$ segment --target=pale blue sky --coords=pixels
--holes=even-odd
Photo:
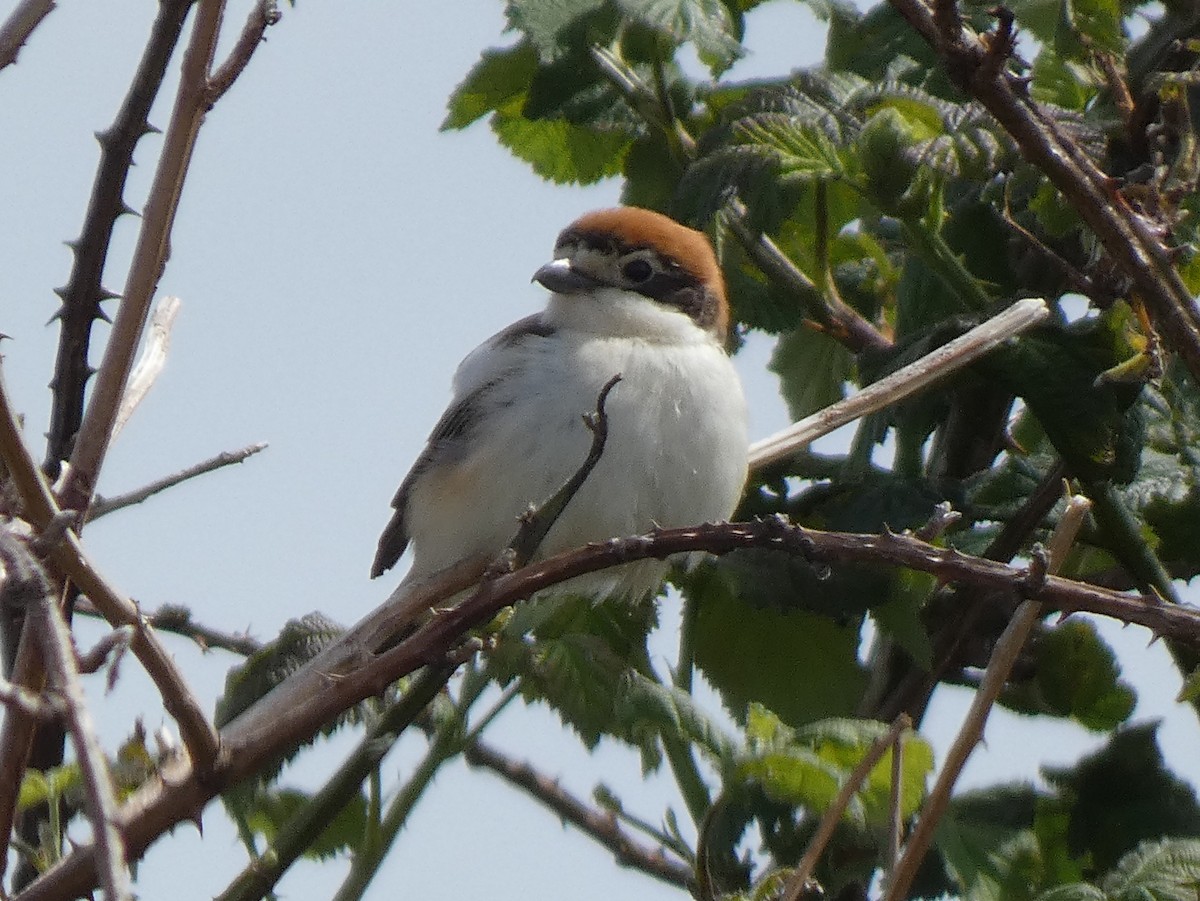
[[[385,597],[392,583],[365,578],[389,499],[448,397],[449,378],[459,358],[493,331],[539,307],[544,293],[529,277],[547,258],[557,231],[583,211],[616,202],[618,182],[580,190],[545,184],[496,145],[486,126],[439,135],[446,97],[486,46],[504,43],[502,5],[492,0],[408,4],[371,0],[337,3],[307,0],[284,14],[242,78],[212,113],[200,136],[160,290],[183,298],[167,369],[112,451],[99,489],[115,494],[225,450],[265,439],[272,447],[253,461],[186,486],[88,528],[86,545],[114,583],[146,605],[187,604],[201,620],[270,637],[285,620],[317,608],[349,624]],[[65,241],[78,234],[97,156],[91,133],[107,127],[119,106],[153,14],[152,3],[60,4],[14,67],[0,74],[0,211],[4,219],[0,298],[5,374],[39,458],[57,329],[45,326],[70,267]],[[679,894],[614,866],[609,856],[491,777],[448,767],[416,814],[370,897],[524,899],[678,898]],[[613,747],[589,758],[546,712],[515,710],[495,725],[493,739],[586,795],[603,778],[641,815],[656,821],[671,795],[662,779],[642,784],[635,756]],[[187,826],[153,848],[139,871],[142,897],[203,898],[218,892],[245,862],[223,815],[214,808],[206,815],[204,842]],[[1061,724],[1019,729],[1009,714],[997,720],[967,778],[980,783],[1004,774],[1033,776],[1040,761],[1069,762],[1095,740]],[[801,5],[775,1],[750,16],[747,40],[755,53],[733,70],[733,77],[776,74],[819,58],[823,37]],[[95,702],[106,741],[118,743],[139,711],[152,729],[164,718],[135,663],[126,662],[118,691]],[[741,355],[757,439],[786,423],[773,380],[763,369],[771,346],[759,338]],[[1138,716],[1164,714],[1178,686],[1159,651],[1139,652],[1138,681],[1150,684]],[[218,696],[231,656],[199,653],[179,640],[171,643],[202,699]],[[301,865],[281,883],[285,898],[327,898],[342,878],[343,865]],[[1175,767],[1198,781],[1196,719],[1186,712],[1173,718],[1166,733]],[[290,772],[288,780],[314,787],[353,739],[343,736]],[[928,732],[943,749],[963,710],[966,694],[945,693],[936,701]],[[137,221],[127,216],[120,224],[106,284],[119,292]],[[128,201],[141,206],[160,141],[150,136],[140,146]],[[384,768],[389,777],[411,765],[421,743],[410,738]],[[1123,648],[1141,651],[1144,632],[1105,628]],[[246,4],[234,3],[226,31],[239,29]],[[162,127],[170,106],[160,102],[151,119]],[[660,641],[665,654],[673,644],[669,625]]]

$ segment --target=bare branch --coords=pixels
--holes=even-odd
[[[211,628],[195,621],[189,608],[181,605],[165,604],[154,611],[142,613],[142,619],[148,626],[157,631],[175,634],[193,641],[205,651],[216,648],[247,657],[261,649],[263,643],[245,633],[233,633]],[[102,614],[86,598],[76,606],[76,613],[88,616],[103,618]]]
[[[179,725],[182,738],[193,759],[202,769],[217,755],[218,738],[199,702],[192,693],[172,657],[142,619],[135,604],[108,585],[87,558],[75,533],[69,532],[46,553],[52,572],[65,576],[96,605],[114,627],[129,626],[134,629],[133,650],[160,692],[164,705]],[[37,530],[43,530],[62,516],[49,489],[25,448],[3,383],[0,379],[0,458],[17,487],[27,521]]]
[[[46,580],[46,593],[37,606],[36,617],[30,622],[40,639],[50,685],[62,696],[66,706],[66,721],[82,776],[88,815],[92,827],[95,864],[99,872],[99,881],[108,901],[124,901],[133,897],[123,840],[115,825],[117,804],[105,757],[94,731],[80,679],[70,632]]]
[[[198,133],[210,106],[208,95],[208,77],[220,28],[224,0],[198,0],[191,37],[183,58],[180,85],[143,216],[120,305],[71,458],[71,466],[60,494],[64,508],[83,511],[89,505],[108,447],[153,296],[168,256],[170,235]]]
[[[279,21],[282,15],[275,0],[258,0],[248,17],[238,40],[227,59],[217,69],[209,80],[207,92],[209,105],[215,104],[228,90],[244,70],[258,46],[264,41],[265,30]]]
[[[910,364],[866,387],[854,395],[827,407],[774,435],[755,443],[750,449],[750,467],[754,470],[786,458],[818,438],[854,420],[884,408],[915,393],[989,353],[1011,338],[1024,332],[1046,319],[1049,313],[1045,300],[1029,298],[1017,302],[1001,313]]]
[[[79,238],[69,243],[75,257],[66,285],[56,292],[63,302],[53,318],[60,320],[60,333],[54,370],[51,412],[43,470],[52,479],[58,479],[60,465],[69,456],[83,417],[86,385],[92,374],[89,359],[91,328],[96,319],[109,320],[100,303],[117,295],[103,287],[102,280],[115,223],[120,216],[132,212],[124,200],[124,192],[135,149],[142,137],[154,130],[148,120],[150,109],[160,90],[171,55],[176,47],[193,0],[162,0],[130,87],[110,127],[97,134],[101,154]]]
[[[782,901],[799,901],[816,865],[838,826],[846,809],[856,793],[869,777],[871,772],[887,752],[912,725],[911,720],[906,714],[901,714],[893,722],[887,732],[876,740],[843,783],[833,801],[823,813],[817,829],[791,876],[781,896]]]
[[[269,447],[266,442],[258,442],[234,451],[226,451],[178,472],[159,479],[133,491],[110,498],[98,497],[89,509],[86,520],[88,522],[121,509],[141,503],[158,493],[194,478],[233,464],[239,463]]]
[[[661,848],[650,848],[640,843],[622,828],[615,814],[594,809],[568,792],[555,780],[540,773],[527,763],[514,760],[481,741],[475,741],[464,748],[463,757],[473,767],[486,768],[516,787],[609,850],[620,865],[640,871],[671,885],[690,890],[695,882],[691,867],[666,856]]]
[[[0,706],[13,708],[21,715],[32,719],[43,720],[50,720],[60,718],[66,709],[60,699],[53,695],[40,696],[0,677]]]
[[[1167,344],[1182,357],[1193,377],[1200,380],[1200,308],[1177,271],[1166,238],[1170,231],[1133,210],[1112,181],[1088,158],[1084,151],[1028,98],[1023,82],[1004,67],[1012,42],[1011,13],[1001,16],[996,32],[980,37],[961,25],[955,30],[952,17],[942,7],[956,0],[940,0],[936,16],[924,0],[889,0],[894,7],[943,59],[950,76],[963,90],[981,102],[1020,147],[1023,157],[1042,171],[1082,217],[1144,301]]]
[[[924,805],[917,824],[899,861],[890,874],[885,901],[902,901],[907,895],[909,887],[932,842],[935,830],[949,803],[951,793],[970,755],[981,740],[991,708],[1003,689],[1014,664],[1032,629],[1044,614],[1043,604],[1034,598],[1049,574],[1060,568],[1092,504],[1086,497],[1077,495],[1071,497],[1050,542],[1050,551],[1045,554],[1044,571],[1033,571],[1035,578],[1030,579],[1031,597],[1022,603],[995,645],[987,667],[963,724],[950,749],[937,780]]]
[[[23,0],[0,26],[0,70],[16,63],[19,52],[37,26],[56,8],[55,0]]]
[[[658,531],[642,536],[599,543],[563,553],[488,582],[464,602],[434,618],[402,642],[377,655],[370,651],[396,632],[387,617],[419,591],[419,602],[430,606],[476,582],[487,567],[485,560],[472,560],[408,586],[359,623],[313,661],[227,725],[221,734],[222,752],[205,772],[198,772],[187,758],[167,764],[159,781],[141,788],[120,810],[119,820],[130,855],[137,855],[174,824],[194,816],[226,785],[252,774],[284,750],[310,737],[336,713],[379,693],[398,678],[446,655],[468,630],[491,619],[499,610],[554,584],[610,566],[701,550],[719,554],[747,547],[773,548],[824,564],[863,563],[903,567],[932,574],[942,581],[989,588],[1000,598],[1023,596],[1046,605],[1047,610],[1087,611],[1146,626],[1157,634],[1170,635],[1200,646],[1200,612],[1053,576],[1030,585],[1029,571],[930,545],[909,535],[870,535],[823,532],[791,525],[779,518],[747,523],[727,523]],[[96,880],[89,848],[81,848],[43,875],[13,901],[50,901],[86,891]]]

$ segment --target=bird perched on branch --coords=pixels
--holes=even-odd
[[[622,377],[607,397],[608,437],[601,458],[540,543],[538,559],[590,542],[638,534],[656,526],[679,527],[729,518],[738,502],[747,473],[747,425],[743,387],[725,349],[729,315],[722,276],[708,237],[653,211],[625,207],[588,213],[560,232],[552,259],[532,276],[551,293],[545,309],[506,328],[470,353],[456,371],[452,401],[393,499],[394,514],[381,536],[371,572],[373,578],[391,568],[411,544],[414,556],[408,579],[421,578],[475,554],[499,555],[514,537],[522,514],[551,497],[582,465],[593,439],[582,415],[595,409],[601,388],[616,375]],[[571,592],[642,597],[659,589],[668,564],[648,559],[570,581]]]

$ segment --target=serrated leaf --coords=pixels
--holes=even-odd
[[[630,19],[668,35],[677,44],[688,42],[693,44],[701,58],[716,75],[727,68],[745,52],[735,34],[735,23],[728,8],[721,0],[617,0],[617,7]]]
[[[1119,678],[1121,672],[1114,651],[1101,639],[1092,622],[1076,618],[1065,621],[1041,634],[1033,646],[1037,683],[1050,708],[1061,715],[1071,717],[1093,731],[1109,731],[1125,721],[1133,712],[1136,696],[1131,686]]]
[[[577,43],[575,32],[594,14],[603,8],[608,0],[508,0],[506,12],[510,28],[524,33],[543,61],[549,62]]]
[[[853,356],[845,346],[830,336],[813,328],[803,326],[781,337],[776,344],[768,368],[780,378],[781,390],[793,420],[798,420],[844,398],[846,382],[850,380],[855,367]]]
[[[657,763],[652,743],[648,743],[616,714],[627,673],[645,654],[645,641],[656,620],[654,605],[595,604],[590,598],[566,597],[518,606],[489,658],[489,673],[503,685],[517,679],[526,702],[546,702],[591,750],[605,734],[639,746],[648,767]]]
[[[733,758],[736,741],[688,693],[672,686],[655,682],[636,672],[626,673],[619,691],[615,712],[616,718],[632,734],[652,740],[663,734],[675,735],[693,744],[719,763],[726,764]]]
[[[832,179],[844,175],[846,171],[837,149],[826,128],[780,113],[765,113],[758,116],[745,118],[734,124],[733,135],[738,144],[752,146],[772,155],[776,159],[780,178],[800,182]]]
[[[1105,877],[1102,884],[1106,895],[1112,901],[1195,901],[1200,890],[1200,841],[1190,840],[1169,839],[1159,842],[1145,842],[1120,860],[1116,868]]]
[[[736,720],[744,720],[749,703],[759,701],[793,726],[834,715],[851,714],[867,681],[856,656],[859,638],[858,622],[842,627],[827,617],[796,611],[756,608],[735,597],[728,585],[712,570],[702,573],[698,570],[687,579],[686,590],[690,602],[699,604],[695,633],[695,660]]]
[[[529,120],[519,113],[501,112],[492,117],[491,126],[499,141],[517,157],[527,162],[538,175],[555,183],[591,184],[620,173],[625,155],[633,143],[633,136],[623,130],[594,128],[574,124],[562,119]]]
[[[811,809],[823,809],[829,805],[874,743],[888,733],[887,725],[869,720],[835,719],[818,722],[794,731],[782,728],[782,722],[762,709],[752,709],[755,731],[759,739],[751,742],[737,769],[738,774],[760,786],[770,799]],[[846,812],[847,819],[861,826],[879,825],[887,821],[891,800],[891,754],[890,750],[873,768],[855,793]],[[911,734],[905,741],[902,763],[901,815],[907,817],[916,811],[924,795],[925,781],[932,769],[932,750],[923,739]]]
[[[361,792],[355,794],[328,822],[319,835],[305,848],[304,857],[316,860],[324,860],[342,853],[354,851],[361,847],[367,824],[367,801]],[[273,842],[278,832],[312,800],[308,794],[294,789],[281,789],[264,792],[257,795],[251,808],[245,812],[245,822],[255,834],[261,836],[269,843]]]
[[[946,869],[964,897],[971,898],[995,897],[985,887],[997,886],[1007,881],[1006,874],[1007,860],[998,852],[1019,836],[1028,833],[1032,826],[1039,793],[1030,785],[1010,784],[960,793],[952,799],[935,832],[935,842]]]
[[[464,128],[491,112],[501,109],[515,99],[524,96],[538,70],[537,54],[529,43],[524,41],[510,48],[485,50],[480,59],[453,92],[447,105],[447,115],[440,127],[442,131]]]

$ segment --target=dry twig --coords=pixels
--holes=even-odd
[[[1029,298],[1017,302],[1001,313],[919,359],[861,390],[857,394],[824,408],[774,435],[755,443],[750,450],[750,469],[758,469],[788,457],[818,438],[856,419],[873,413],[917,392],[996,349],[1006,341],[1028,330],[1048,318],[1049,312],[1045,300]]]
[[[1044,583],[1049,574],[1059,569],[1082,524],[1091,504],[1085,497],[1072,495],[1053,535],[1042,570],[1032,566],[1028,577],[1030,596],[1023,601],[995,645],[987,667],[963,724],[953,743],[901,857],[889,876],[885,901],[900,901],[907,896],[908,890],[933,840],[934,832],[949,803],[951,793],[970,755],[981,740],[991,708],[1006,684],[1009,675],[1032,629],[1044,614],[1043,604],[1036,599],[1040,585]]]
[[[22,0],[0,26],[0,70],[16,62],[20,50],[35,29],[56,7],[55,0]]]
[[[258,442],[233,451],[227,451],[129,492],[109,498],[98,496],[87,512],[86,522],[90,522],[102,516],[143,502],[156,494],[189,480],[224,467],[240,463],[267,448],[267,442]]]
[[[894,752],[897,760],[899,744],[904,732],[911,729],[912,723],[907,714],[901,714],[893,722],[887,732],[875,741],[844,782],[829,807],[823,813],[817,829],[805,852],[789,879],[781,897],[782,901],[799,901],[816,865],[834,833],[849,803],[887,751],[895,746]]]

